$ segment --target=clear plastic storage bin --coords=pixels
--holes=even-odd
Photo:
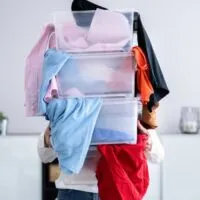
[[[64,98],[85,96],[90,97],[98,96],[102,97],[107,96],[111,97],[111,96],[115,97],[119,96],[126,97],[134,97],[135,68],[135,61],[133,55],[129,53],[119,52],[111,53],[103,53],[81,54],[72,54],[70,58],[63,66],[56,78],[58,87],[58,94],[59,98]]]
[[[133,37],[133,11],[112,11],[106,10],[98,9],[94,11],[77,11],[73,12],[59,11],[53,13],[53,20],[55,28],[56,45],[57,49],[62,50],[69,52],[92,52],[99,51],[97,52],[106,51],[129,51],[132,45]]]
[[[138,108],[138,101],[136,100],[120,99],[107,99],[109,100],[104,100],[104,103],[101,110],[94,130],[92,141],[91,145],[102,144],[113,144],[128,143],[135,144],[137,141],[137,130]]]

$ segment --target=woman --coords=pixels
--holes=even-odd
[[[87,158],[82,169],[80,173],[75,175],[67,175],[61,172],[60,177],[56,180],[55,184],[58,191],[58,200],[97,200],[99,199],[98,194],[98,190],[96,177],[95,173],[96,165],[100,155],[96,151],[96,155],[90,156]],[[47,163],[51,162],[56,159],[57,155],[56,154],[52,148],[50,142],[50,130],[49,125],[39,138],[38,145],[38,152],[42,162]],[[141,125],[139,121],[138,122],[138,128],[141,132],[146,133],[148,133],[147,129],[146,129]],[[146,149],[147,153],[149,153],[151,149],[151,142],[149,142]]]

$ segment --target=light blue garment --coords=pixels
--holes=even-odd
[[[46,103],[44,100],[44,98],[47,92],[51,79],[57,75],[62,68],[64,64],[66,64],[70,57],[70,55],[60,51],[59,52],[53,49],[50,49],[45,53],[44,58],[43,68],[42,77],[42,83],[40,89],[38,102],[39,108],[38,107],[39,113],[39,115],[42,115],[46,113]]]
[[[46,114],[51,123],[51,141],[53,148],[57,153],[60,167],[64,173],[79,173],[84,163],[91,141],[92,136],[94,129],[102,104],[102,99],[98,98],[75,98],[66,100],[58,99],[53,99],[47,106]]]
[[[46,115],[47,119],[49,119],[51,126],[51,132],[52,136],[51,139],[52,145],[54,149],[57,153],[59,162],[61,169],[64,173],[79,173],[83,165],[91,140],[94,129],[102,104],[102,99],[98,98],[80,99],[76,99],[78,98],[64,100],[60,99],[54,99],[49,102],[49,104],[44,101],[44,98],[47,92],[49,84],[51,79],[59,73],[61,69],[69,63],[71,55],[67,54],[63,52],[50,49],[45,54],[43,69],[43,77],[40,91],[39,96],[39,113],[42,115]],[[69,64],[69,70],[72,74],[73,69],[74,70],[73,74],[76,74],[76,67]],[[73,77],[71,77],[71,81],[73,81]]]

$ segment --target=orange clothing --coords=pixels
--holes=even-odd
[[[138,46],[132,48],[132,53],[133,51],[134,55],[137,65],[137,70],[136,79],[137,89],[141,96],[141,100],[143,104],[147,104],[149,101],[150,95],[154,93],[154,91],[152,85],[150,81],[149,74],[149,70],[146,58],[140,47],[136,47]]]

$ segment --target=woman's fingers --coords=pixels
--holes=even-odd
[[[148,131],[142,124],[141,124],[139,120],[137,122],[137,126],[139,130],[143,133],[146,133],[147,135]]]

